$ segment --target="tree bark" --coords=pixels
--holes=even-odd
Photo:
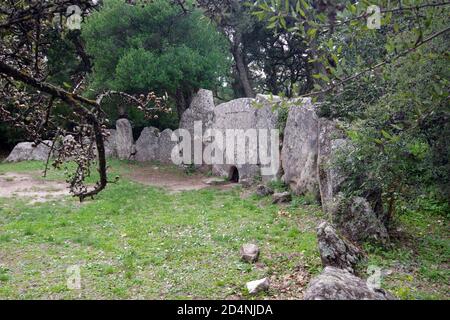
[[[232,50],[232,54],[235,61],[235,65],[240,86],[242,89],[245,97],[255,97],[255,94],[251,84],[248,69],[245,60],[243,52],[241,48],[242,39],[242,35],[238,30],[234,35]]]
[[[194,92],[190,91],[187,92],[180,88],[176,91],[175,99],[178,117],[179,117],[179,121],[181,121],[181,118],[184,112],[188,109],[190,104],[192,100],[193,93]]]

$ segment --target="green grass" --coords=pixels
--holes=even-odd
[[[287,274],[300,264],[315,274],[320,270],[320,265],[313,222],[309,230],[300,232],[297,226],[304,212],[298,208],[290,217],[282,217],[278,215],[279,208],[270,204],[269,199],[241,198],[239,188],[230,191],[204,190],[173,194],[161,189],[142,186],[122,178],[119,183],[111,185],[95,199],[81,204],[69,196],[62,200],[31,205],[21,199],[0,199],[0,265],[8,271],[0,273],[0,298],[63,298],[147,298],[154,299],[213,298],[222,299],[232,295],[245,294],[245,282],[276,274]],[[265,266],[260,268],[241,262],[239,258],[239,248],[245,242],[257,242],[261,248],[261,261]],[[75,265],[81,266],[82,291],[68,290],[66,284],[66,268]],[[39,163],[22,163],[14,165],[0,164],[0,172],[26,172],[43,168]],[[119,174],[130,167],[117,162],[112,162],[113,174]],[[63,179],[63,174],[51,171],[48,179]]]
[[[135,183],[122,177],[118,183],[111,185],[95,199],[82,203],[71,197],[31,205],[24,198],[0,199],[0,299],[200,299],[222,299],[237,295],[249,298],[245,291],[245,282],[265,277],[289,275],[300,265],[313,276],[322,270],[316,242],[315,227],[323,217],[317,204],[305,205],[316,202],[307,197],[295,198],[292,204],[282,208],[271,204],[270,197],[261,199],[255,196],[243,197],[239,188],[227,191],[212,189],[176,193]],[[392,274],[384,278],[383,285],[398,297],[404,299],[449,299],[449,274],[448,263],[450,259],[448,229],[448,216],[417,210],[399,216],[398,227],[402,229],[402,237],[395,238],[390,248],[367,246],[368,258],[366,265],[378,265],[384,270],[392,270]],[[257,266],[240,262],[238,249],[245,242],[256,242],[261,248],[261,265]],[[28,172],[39,178],[42,165],[39,161],[15,164],[0,164],[0,175],[9,172]],[[82,290],[67,289],[67,267],[80,265]],[[111,176],[121,176],[130,171],[148,164],[111,161]],[[50,170],[47,180],[64,180],[63,171]],[[272,290],[255,298],[270,298],[279,293]],[[172,167],[161,166],[160,169],[183,175]],[[277,182],[274,187],[281,190],[285,187]],[[88,180],[94,183],[96,176]]]
[[[398,235],[392,239],[391,248],[383,248],[367,245],[365,249],[368,253],[368,259],[367,264],[379,266],[386,271],[392,271],[383,280],[384,287],[401,299],[450,299],[450,293],[450,244],[448,219],[443,211],[438,215],[425,211],[410,211],[398,217],[397,226],[400,230]]]

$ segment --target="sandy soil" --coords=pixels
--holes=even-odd
[[[180,171],[176,171],[172,168],[168,168],[155,166],[147,166],[143,167],[134,165],[129,167],[129,172],[125,173],[124,176],[129,179],[149,186],[160,187],[167,189],[172,192],[177,192],[199,190],[207,188],[224,189],[229,189],[237,185],[236,184],[230,183],[213,186],[206,183],[209,178],[199,173],[196,173],[191,175],[187,175]]]
[[[0,197],[4,197],[8,198],[15,197],[23,197],[32,198],[32,203],[49,201],[59,197],[70,195],[67,185],[64,182],[50,181],[38,179],[29,174],[11,172],[0,175]]]

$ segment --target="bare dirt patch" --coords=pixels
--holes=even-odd
[[[122,175],[128,179],[148,186],[161,187],[173,192],[194,191],[208,188],[221,189],[225,190],[230,189],[238,184],[233,183],[229,183],[221,185],[208,185],[205,181],[209,179],[200,173],[195,173],[188,175],[182,171],[174,168],[154,165],[145,166],[129,165],[127,172]]]
[[[0,175],[0,197],[12,198],[13,197],[25,197],[32,198],[31,203],[50,201],[61,197],[70,195],[69,190],[66,184],[62,182],[44,180],[35,178],[31,174],[17,173],[10,172],[5,174]]]

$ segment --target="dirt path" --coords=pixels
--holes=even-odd
[[[196,173],[188,175],[177,169],[171,167],[148,165],[150,166],[129,165],[127,168],[127,172],[123,173],[124,177],[136,182],[149,186],[160,187],[167,189],[172,192],[177,192],[199,190],[207,188],[223,189],[225,190],[236,186],[236,184],[228,183],[224,183],[217,185],[211,185],[207,180],[215,180],[215,178],[209,178],[200,173]]]
[[[9,172],[5,174],[0,175],[0,197],[12,198],[13,197],[23,197],[32,198],[31,203],[44,202],[57,198],[70,195],[66,183],[62,182],[44,180],[36,178],[29,174]]]
[[[237,185],[228,183],[217,185],[208,184],[208,180],[215,179],[206,177],[198,173],[188,175],[181,171],[174,168],[163,166],[150,166],[132,165],[131,164],[121,169],[121,175],[126,178],[144,185],[164,188],[171,192],[177,192],[197,190],[208,188],[222,189],[225,190],[230,189]],[[10,198],[15,197],[22,197],[31,198],[31,203],[50,201],[59,198],[70,195],[68,187],[66,183],[57,181],[52,181],[36,178],[36,172],[22,173],[9,172],[5,174],[0,174],[0,197]]]

